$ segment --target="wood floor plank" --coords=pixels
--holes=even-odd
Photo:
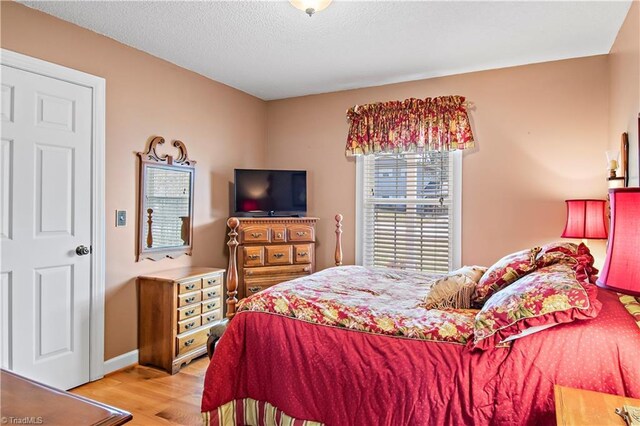
[[[206,356],[194,360],[175,375],[170,375],[163,371],[149,367],[136,365],[114,372],[97,381],[89,383],[74,389],[71,392],[129,411],[134,416],[131,425],[199,425],[203,423],[200,412],[200,400],[203,388],[204,377],[209,361]]]

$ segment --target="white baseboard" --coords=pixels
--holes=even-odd
[[[110,359],[104,362],[104,375],[108,374],[115,371],[129,366],[138,363],[138,349],[131,351]]]

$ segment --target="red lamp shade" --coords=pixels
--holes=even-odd
[[[640,296],[640,188],[618,188],[609,190],[611,211],[611,230],[604,267],[596,283],[601,287],[636,296]]]
[[[567,208],[567,221],[561,237],[565,238],[596,239],[607,239],[607,235],[605,213],[605,200],[589,200],[583,199],[581,200],[566,200]]]

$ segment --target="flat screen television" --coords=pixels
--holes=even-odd
[[[234,200],[236,216],[305,216],[307,208],[306,171],[283,170],[235,169]]]

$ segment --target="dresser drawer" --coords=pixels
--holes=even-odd
[[[294,259],[295,263],[300,264],[306,264],[310,263],[313,256],[313,244],[300,244],[298,245],[294,245]]]
[[[314,227],[306,225],[291,225],[287,227],[288,233],[288,241],[293,242],[311,242],[315,241]]]
[[[272,283],[262,283],[258,284],[254,283],[245,283],[245,297],[248,297],[261,291],[274,285],[278,283],[279,282],[274,282]]]
[[[217,286],[219,287],[213,287],[205,289],[202,290],[202,299],[203,301],[209,299],[215,298],[216,297],[220,297],[222,292],[221,287]]]
[[[285,265],[292,264],[292,245],[282,245],[280,246],[269,246],[265,247],[265,264],[270,265]]]
[[[196,291],[194,292],[182,294],[178,296],[178,307],[181,307],[198,302],[202,301],[202,295],[201,291]]]
[[[248,267],[255,266],[260,266],[264,265],[264,246],[256,246],[252,247],[243,247],[243,264]]]
[[[192,291],[201,289],[201,279],[196,279],[198,280],[192,280],[183,282],[178,285],[178,290],[179,294],[187,293]]]
[[[212,276],[206,277],[202,279],[202,288],[206,288],[223,284],[223,275],[221,274],[220,274]]]
[[[201,303],[202,307],[202,311],[200,312],[204,313],[220,308],[221,304],[221,302],[220,298],[214,298],[216,299],[211,299],[203,302]]]
[[[191,332],[181,335],[176,338],[177,344],[177,351],[179,355],[185,353],[202,346],[205,345],[208,338],[210,327],[205,327],[195,331]]]
[[[264,225],[251,225],[253,226],[248,226],[241,231],[241,241],[248,243],[267,243],[271,241],[271,227]]]
[[[200,303],[195,305],[188,306],[181,308],[178,309],[178,319],[179,321],[199,315],[201,312],[201,307]]]
[[[218,320],[222,319],[222,310],[220,309],[216,309],[201,315],[201,321],[202,325],[208,324]]]
[[[303,275],[312,273],[312,267],[308,264],[301,264],[297,265],[271,266],[256,268],[250,268],[244,269],[244,280],[248,281],[256,279],[260,279],[282,275]]]
[[[184,333],[184,332],[192,330],[200,326],[201,324],[201,319],[198,315],[198,317],[194,317],[181,321],[178,322],[178,334]]]
[[[272,241],[275,242],[286,242],[286,227],[282,225],[279,226],[277,225],[273,226],[272,227]]]

